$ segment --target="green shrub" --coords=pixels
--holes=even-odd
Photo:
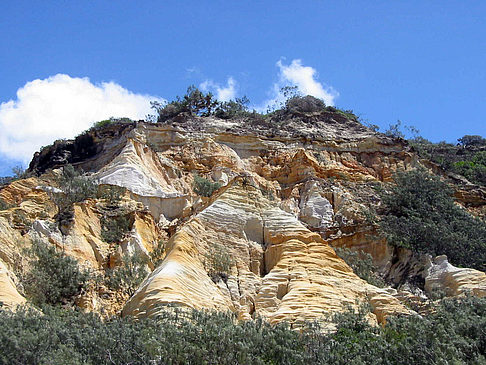
[[[17,180],[27,178],[31,176],[31,174],[27,172],[26,171],[22,166],[16,166],[12,168],[12,171],[13,175],[11,176],[0,177],[0,186],[3,185],[9,184]]]
[[[167,241],[160,239],[157,243],[156,245],[150,253],[150,257],[154,266],[155,267],[159,266],[161,262],[162,262],[166,255],[166,249]]]
[[[182,113],[186,113],[197,116],[208,116],[212,115],[220,104],[214,97],[212,93],[204,93],[194,86],[193,85],[188,87],[186,94],[181,99],[178,95],[175,100],[166,104],[162,104],[155,102],[152,103],[152,107],[157,111],[158,115],[157,122],[163,122]]]
[[[421,158],[425,158],[437,164],[446,171],[462,175],[472,182],[481,185],[486,185],[486,151],[477,150],[482,146],[467,138],[463,141],[461,146],[458,146],[444,142],[433,143],[421,137],[417,137],[409,141],[412,146]],[[472,136],[481,138],[480,136]],[[471,136],[464,136],[463,138],[467,137]]]
[[[12,206],[4,201],[5,200],[0,199],[0,211],[3,210],[5,210],[11,208]]]
[[[117,216],[111,216],[106,214],[101,217],[101,236],[102,240],[108,243],[113,243],[120,242],[124,237],[126,233],[130,232],[133,224],[129,215],[125,214]]]
[[[472,182],[483,185],[486,185],[486,151],[482,151],[475,153],[469,161],[461,161],[453,163],[451,170],[454,172],[462,175]]]
[[[57,206],[59,211],[58,216],[59,221],[70,218],[73,213],[73,204],[91,198],[95,198],[98,189],[96,183],[91,178],[81,175],[78,171],[77,172],[71,164],[64,166],[60,175],[56,181],[57,184],[62,193],[50,193],[51,198]]]
[[[109,125],[120,123],[131,123],[134,121],[129,118],[123,117],[125,118],[117,118],[111,117],[108,119],[96,122],[93,124],[92,129],[101,129]]]
[[[130,296],[132,296],[138,288],[149,272],[147,269],[148,260],[139,254],[135,253],[130,255],[125,255],[120,266],[107,270],[104,281],[106,286],[111,289],[117,291],[121,291]]]
[[[76,260],[66,255],[62,252],[58,252],[55,247],[38,240],[34,240],[32,247],[28,252],[29,256],[32,258],[30,271],[21,275],[22,282],[25,292],[27,298],[37,305],[49,304],[54,305],[72,302],[75,297],[80,294],[82,290],[86,285],[89,278],[89,272],[81,270]]]
[[[226,102],[219,102],[215,110],[214,115],[215,117],[223,119],[230,119],[234,118],[239,117],[249,116],[250,114],[247,107],[249,103],[249,100],[246,96],[242,98],[236,98],[235,100],[231,100]]]
[[[157,122],[163,122],[180,114],[185,113],[189,115],[205,117],[214,116],[218,118],[227,119],[252,115],[248,111],[247,106],[249,102],[248,98],[244,97],[224,102],[221,102],[215,99],[213,93],[204,93],[193,85],[188,88],[186,93],[182,98],[177,95],[176,99],[168,103],[151,102],[152,108],[157,111]]]
[[[407,172],[399,172],[394,176],[395,185],[391,186],[388,192],[383,190],[380,192],[384,209],[384,214],[379,224],[389,243],[422,252],[437,255],[445,254],[453,264],[461,266],[475,268],[482,271],[486,270],[486,224],[454,203],[451,189],[437,177],[431,175],[421,168]]]
[[[378,287],[385,287],[385,282],[379,275],[376,268],[373,263],[372,256],[369,254],[362,251],[357,252],[346,248],[338,247],[334,249],[337,255],[341,258],[352,268],[354,273],[361,278],[371,284]]]
[[[486,139],[479,135],[466,135],[458,139],[459,144],[465,147],[478,146],[486,146]]]
[[[305,96],[296,95],[289,98],[285,103],[285,108],[287,112],[294,113],[308,113],[319,112],[325,110],[326,106],[323,100],[317,98],[309,95]]]
[[[213,193],[221,187],[221,186],[222,185],[217,182],[211,182],[211,181],[196,174],[194,176],[193,191],[197,194],[201,196],[208,197],[212,196]]]
[[[205,254],[204,263],[205,268],[212,280],[216,282],[220,278],[226,282],[232,266],[233,266],[233,261],[226,247],[220,244],[215,244],[210,246],[207,253]]]
[[[16,312],[0,311],[0,363],[7,364],[229,364],[401,364],[484,364],[486,360],[486,299],[466,298],[442,301],[435,313],[425,317],[413,316],[389,317],[385,327],[373,327],[368,324],[365,311],[348,311],[333,317],[338,331],[331,333],[321,333],[317,325],[311,324],[301,332],[291,330],[287,324],[272,325],[260,319],[237,322],[235,314],[182,311],[176,308],[161,312],[157,318],[135,320],[116,317],[103,321],[97,315],[58,308],[45,308],[43,313],[23,308]]]
[[[125,194],[127,193],[127,188],[114,185],[107,185],[102,187],[101,187],[99,192],[97,196],[101,199],[105,200],[108,205],[108,207],[115,208],[119,206],[122,199]]]

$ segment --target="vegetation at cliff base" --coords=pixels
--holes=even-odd
[[[66,304],[72,302],[77,295],[81,293],[82,289],[86,286],[89,279],[89,273],[80,268],[77,261],[58,250],[53,245],[49,245],[39,240],[34,240],[32,246],[27,252],[31,258],[30,269],[27,273],[20,273],[21,281],[27,298],[37,305],[50,304],[48,305]]]
[[[238,322],[233,314],[183,311],[174,307],[161,312],[158,318],[134,320],[130,318],[116,317],[103,321],[95,314],[44,306],[44,313],[24,308],[14,312],[0,311],[0,364],[284,364],[457,364],[461,363],[482,364],[486,363],[486,299],[472,298],[444,300],[433,314],[426,317],[414,316],[390,317],[384,327],[371,327],[365,318],[366,312],[346,312],[335,316],[336,331],[329,333],[321,332],[318,325],[312,324],[300,331],[293,330],[286,324],[272,325],[260,319]]]
[[[449,186],[438,177],[431,175],[423,168],[410,171],[397,173],[394,177],[395,184],[391,185],[388,190],[381,190],[381,196],[384,210],[382,218],[379,223],[382,230],[391,244],[434,255],[447,255],[451,263],[465,267],[471,267],[482,271],[486,271],[486,223],[473,216],[455,203]]]

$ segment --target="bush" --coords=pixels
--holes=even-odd
[[[420,137],[409,141],[421,158],[426,158],[437,164],[446,171],[462,175],[472,182],[481,185],[486,185],[486,151],[478,151],[478,145],[466,138],[463,142],[462,146],[458,146],[444,142],[434,143]],[[479,136],[471,136],[475,137],[483,138]]]
[[[118,207],[124,195],[126,194],[127,188],[114,185],[108,185],[100,188],[100,193],[99,191],[98,197],[106,201],[109,207],[114,208]]]
[[[462,175],[468,179],[469,181],[483,185],[486,185],[486,151],[480,151],[473,155],[470,161],[461,161],[454,163],[451,169],[454,172]]]
[[[151,103],[152,107],[158,113],[157,122],[163,122],[180,114],[185,113],[190,115],[203,117],[214,116],[224,119],[229,119],[241,116],[247,116],[251,114],[247,109],[249,102],[248,97],[238,98],[224,102],[220,102],[214,98],[213,93],[204,93],[194,86],[190,86],[187,90],[186,94],[182,97],[177,96],[175,100],[165,104],[154,102]]]
[[[4,201],[5,200],[0,199],[0,211],[3,210],[5,210],[11,208],[12,206]]]
[[[106,286],[111,289],[117,291],[121,291],[129,296],[132,296],[138,288],[149,272],[147,269],[148,260],[139,254],[135,253],[130,255],[125,255],[122,261],[122,265],[106,271],[106,275],[104,281]]]
[[[212,182],[196,174],[194,176],[193,191],[197,194],[201,196],[208,197],[212,196],[214,192],[220,188],[221,186],[222,185],[217,182]]]
[[[317,112],[325,110],[326,106],[323,100],[314,97],[309,95],[305,96],[294,96],[288,99],[285,104],[285,109],[292,113],[308,113]]]
[[[321,333],[317,325],[310,325],[301,332],[291,330],[287,324],[272,325],[260,319],[237,322],[235,315],[224,313],[191,312],[173,308],[169,311],[161,311],[157,318],[135,320],[116,317],[103,321],[97,315],[70,310],[45,308],[43,313],[21,308],[16,312],[0,311],[0,363],[5,364],[171,364],[402,364],[484,364],[486,360],[486,299],[465,298],[442,301],[435,313],[425,317],[413,316],[389,317],[385,328],[373,327],[368,324],[364,311],[350,311],[334,316],[338,331],[331,333]]]
[[[486,139],[479,135],[466,135],[458,139],[459,144],[463,146],[463,147],[480,146],[486,146]]]
[[[120,123],[131,123],[134,121],[129,118],[123,117],[125,118],[116,118],[112,117],[110,118],[105,120],[99,121],[94,123],[91,129],[101,129],[109,125]]]
[[[205,256],[204,263],[205,268],[212,280],[216,283],[220,278],[226,282],[232,266],[233,266],[233,261],[226,247],[220,244],[215,244],[210,246]]]
[[[96,198],[97,186],[91,178],[83,176],[77,171],[76,171],[72,165],[67,165],[63,167],[61,174],[56,181],[58,186],[62,193],[50,193],[52,199],[59,209],[58,218],[61,221],[72,216],[73,203],[81,202],[89,198]]]
[[[181,98],[177,95],[176,100],[166,104],[162,104],[155,102],[152,103],[152,107],[157,111],[158,115],[157,122],[163,122],[182,113],[187,113],[191,115],[202,116],[209,116],[213,114],[219,104],[217,100],[216,101],[211,93],[202,93],[199,89],[192,85],[193,86],[188,87],[186,94]]]
[[[486,271],[486,224],[454,203],[451,189],[437,177],[431,175],[421,168],[407,172],[400,172],[395,175],[394,180],[396,185],[391,186],[388,192],[383,190],[380,192],[384,209],[384,214],[379,224],[389,243],[433,255],[445,254],[453,264],[465,267],[471,267],[482,271]]]
[[[161,262],[162,262],[166,255],[166,249],[167,241],[160,239],[157,243],[156,245],[150,253],[150,257],[154,266],[155,267],[159,266]]]
[[[385,283],[383,279],[379,276],[373,263],[372,256],[369,254],[362,251],[357,252],[346,248],[341,248],[339,247],[334,249],[337,255],[341,258],[352,268],[354,273],[362,279],[375,286],[380,287],[384,287]]]
[[[236,98],[235,100],[231,100],[226,102],[219,102],[214,113],[215,117],[223,119],[230,119],[238,117],[246,116],[250,115],[247,107],[249,103],[249,99],[246,96],[242,98]]]
[[[32,247],[28,253],[32,258],[30,271],[23,275],[21,274],[22,283],[24,287],[26,296],[36,305],[50,304],[51,305],[63,304],[72,302],[75,297],[81,293],[89,278],[89,273],[80,269],[77,261],[61,252],[57,252],[56,248],[41,241],[34,240]]]
[[[126,233],[130,232],[133,224],[131,220],[129,215],[111,216],[104,214],[101,219],[101,236],[102,240],[108,243],[113,243],[120,242],[124,237]]]

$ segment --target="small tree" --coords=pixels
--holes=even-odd
[[[226,102],[219,103],[214,113],[215,116],[222,119],[231,119],[240,116],[244,116],[249,114],[248,109],[249,99],[245,96],[242,98],[236,98],[235,100],[231,100]]]
[[[129,215],[111,216],[104,214],[101,219],[101,237],[105,242],[110,243],[120,242],[122,240],[126,233],[130,231],[132,227],[132,222]]]
[[[164,104],[156,102],[151,103],[152,107],[157,111],[158,115],[157,122],[163,122],[182,113],[187,113],[191,115],[202,116],[209,116],[213,114],[219,104],[217,100],[214,97],[212,93],[205,93],[201,91],[193,85],[188,87],[186,94],[181,99],[178,95],[175,100],[169,103]]]

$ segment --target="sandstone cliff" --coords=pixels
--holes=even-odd
[[[88,310],[115,312],[121,310],[123,315],[152,316],[167,305],[201,309],[229,310],[237,313],[242,320],[260,316],[274,323],[285,321],[298,325],[304,321],[325,321],[335,312],[369,302],[373,315],[369,320],[383,322],[388,314],[412,313],[404,303],[439,288],[449,295],[458,295],[466,291],[485,296],[486,274],[473,270],[455,268],[441,258],[418,257],[407,250],[392,248],[376,234],[376,228],[367,219],[367,210],[380,202],[372,185],[388,182],[396,169],[408,169],[423,164],[404,141],[373,132],[354,120],[339,113],[323,112],[294,116],[270,123],[260,120],[227,120],[182,116],[163,124],[137,122],[111,125],[101,129],[93,129],[71,141],[59,141],[35,155],[29,170],[35,177],[15,182],[0,189],[0,198],[10,206],[0,213],[0,302],[12,307],[25,301],[15,275],[16,267],[22,260],[22,250],[35,238],[43,239],[75,258],[84,266],[100,272],[119,264],[121,256],[136,252],[152,260],[148,266],[152,271],[131,298],[95,289],[83,294],[78,303]],[[67,226],[55,224],[56,207],[50,199],[56,169],[68,163],[89,174],[101,185],[115,185],[128,189],[119,206],[130,217],[131,231],[118,242],[103,242],[100,219],[107,208],[102,199],[91,199],[75,204],[73,218]],[[378,288],[359,278],[335,252],[333,247],[346,247],[370,253],[382,274],[394,288]],[[217,247],[223,248],[231,258],[230,270],[225,277],[210,277],[207,262],[208,254]],[[481,211],[485,205],[484,189],[460,187],[456,195],[460,202]],[[192,189],[195,173],[221,185],[210,198],[197,196]],[[159,241],[166,242],[159,266],[150,254]],[[423,283],[417,287],[408,285],[418,277]]]

